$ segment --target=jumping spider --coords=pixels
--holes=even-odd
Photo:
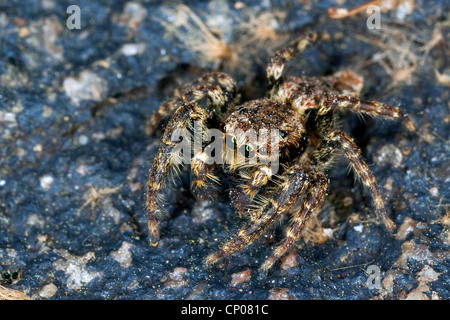
[[[357,95],[362,86],[362,78],[351,71],[342,71],[331,76],[315,77],[289,77],[286,81],[282,80],[283,71],[287,62],[319,38],[318,34],[310,32],[299,38],[287,47],[275,53],[267,67],[268,92],[267,97],[238,105],[236,97],[236,84],[228,74],[217,72],[207,74],[188,86],[177,91],[175,97],[161,105],[156,113],[152,115],[148,125],[148,132],[154,132],[161,120],[170,118],[163,134],[162,143],[149,173],[147,191],[148,227],[153,242],[159,239],[160,198],[161,190],[166,183],[171,172],[179,173],[179,167],[182,163],[177,147],[182,140],[191,138],[186,136],[181,139],[173,139],[173,132],[177,129],[192,130],[192,121],[201,123],[203,130],[220,125],[223,130],[224,152],[219,156],[224,157],[231,150],[236,151],[231,163],[221,166],[217,162],[210,163],[211,155],[203,149],[193,156],[190,163],[192,177],[191,188],[196,199],[213,199],[220,188],[219,168],[233,180],[234,186],[230,192],[231,202],[239,214],[249,218],[249,223],[217,251],[206,258],[206,265],[211,265],[250,244],[285,214],[290,214],[292,218],[284,239],[275,249],[272,254],[261,266],[261,271],[268,271],[278,259],[282,257],[299,237],[311,214],[315,214],[326,194],[329,182],[324,172],[336,157],[339,150],[343,152],[354,170],[373,197],[376,212],[390,232],[395,229],[395,225],[388,217],[375,178],[361,156],[361,151],[350,136],[336,128],[335,119],[338,114],[347,110],[376,117],[401,120],[409,130],[414,130],[414,123],[398,108],[375,101],[360,100]],[[280,166],[277,173],[266,162],[260,161],[252,164],[236,162],[236,154],[241,154],[245,159],[270,157],[271,145],[252,143],[247,139],[228,134],[239,129],[245,132],[250,129],[258,131],[263,128],[278,130],[277,150]]]

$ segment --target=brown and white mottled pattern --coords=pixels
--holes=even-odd
[[[162,138],[162,143],[149,174],[147,189],[147,204],[150,237],[154,240],[159,239],[160,198],[168,177],[172,173],[177,174],[182,163],[178,147],[181,141],[187,139],[194,140],[189,134],[195,126],[193,122],[199,123],[202,133],[212,128],[221,128],[222,147],[214,157],[203,146],[193,154],[188,163],[192,173],[191,188],[195,197],[200,200],[212,200],[221,189],[221,179],[227,176],[233,183],[230,193],[231,202],[239,215],[248,218],[248,223],[239,230],[215,252],[207,256],[204,265],[209,266],[251,244],[285,214],[292,218],[283,239],[274,249],[272,255],[262,264],[261,271],[266,272],[294,246],[311,216],[317,214],[328,189],[329,182],[325,172],[341,151],[349,161],[356,174],[371,193],[376,211],[388,230],[393,231],[395,226],[387,214],[382,196],[375,179],[356,144],[350,136],[336,128],[336,119],[339,114],[348,111],[371,116],[401,121],[410,131],[415,129],[413,122],[399,108],[374,101],[361,100],[358,96],[364,83],[361,76],[349,70],[343,70],[331,76],[315,77],[289,77],[283,81],[283,75],[286,63],[321,38],[317,34],[310,32],[293,42],[288,47],[276,52],[267,67],[268,92],[267,97],[237,104],[235,82],[228,75],[221,73],[211,73],[175,92],[175,97],[162,104],[150,120],[147,131],[152,134],[163,119],[170,118]],[[272,132],[271,140],[250,139],[249,132]],[[172,134],[181,128],[186,133],[180,140],[172,139]],[[275,167],[270,164],[277,160],[279,165]],[[218,158],[221,163],[210,160]]]

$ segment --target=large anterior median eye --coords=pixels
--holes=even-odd
[[[240,150],[241,154],[245,156],[247,158],[251,158],[255,156],[255,153],[253,149],[250,145],[245,145],[240,148]]]

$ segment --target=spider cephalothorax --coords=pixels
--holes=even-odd
[[[316,213],[328,187],[328,179],[324,172],[336,156],[338,151],[342,151],[359,177],[372,194],[376,212],[390,231],[396,227],[388,217],[375,178],[362,158],[360,150],[349,135],[335,128],[335,119],[338,114],[347,110],[369,115],[401,120],[409,130],[415,130],[412,121],[398,108],[375,101],[367,101],[357,98],[362,86],[362,78],[351,71],[342,71],[331,76],[321,77],[289,77],[286,81],[282,80],[283,71],[287,61],[304,50],[307,45],[316,41],[319,35],[308,33],[276,53],[267,66],[268,94],[265,98],[237,104],[235,83],[231,77],[223,73],[209,73],[177,93],[175,97],[160,106],[149,122],[148,132],[153,132],[162,119],[170,117],[163,136],[161,146],[149,174],[147,189],[148,226],[152,240],[159,239],[159,218],[161,189],[165,184],[170,173],[178,173],[180,164],[189,164],[192,172],[191,188],[196,199],[214,199],[220,188],[220,178],[227,175],[233,184],[230,194],[231,201],[239,214],[249,218],[248,224],[239,230],[236,236],[222,245],[220,249],[206,258],[206,264],[210,265],[251,243],[284,214],[288,214],[293,217],[283,240],[260,268],[266,272],[297,240],[311,215]],[[186,156],[191,150],[191,141],[195,145],[197,135],[201,137],[200,147],[194,148],[193,156],[186,160]],[[206,141],[217,140],[214,148],[201,141],[203,137],[207,137]],[[212,138],[211,129],[215,126],[222,129]],[[181,136],[173,134],[180,130],[184,132]],[[187,142],[188,149],[180,149]],[[200,134],[193,132],[200,127]]]
[[[280,156],[282,160],[292,157],[292,151],[299,154],[306,147],[307,139],[306,129],[304,125],[304,120],[301,114],[295,110],[288,104],[275,100],[266,98],[251,101],[237,107],[237,110],[231,113],[229,117],[224,122],[224,128],[226,132],[239,133],[241,132],[246,133],[250,131],[254,132],[257,136],[259,144],[255,146],[250,144],[250,148],[261,156],[273,154],[272,149],[273,145],[277,145],[276,156]],[[243,147],[248,146],[246,139],[248,135],[238,134],[236,145],[236,149],[241,152]],[[267,133],[267,135],[276,133],[276,135],[266,140],[276,140],[264,145],[266,137],[259,137],[264,129]],[[268,148],[261,151],[261,148]],[[263,157],[262,162],[265,162]]]

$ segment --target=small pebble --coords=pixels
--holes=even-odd
[[[40,178],[40,185],[42,189],[48,190],[51,186],[52,182],[53,184],[54,178],[52,176],[48,175],[45,175]]]
[[[439,190],[435,187],[434,187],[429,190],[430,194],[434,197],[438,197],[439,195]]]
[[[48,299],[54,296],[56,293],[58,289],[53,283],[51,283],[44,286],[39,293],[39,297],[43,298]]]
[[[89,140],[90,139],[86,136],[84,135],[80,135],[82,136],[79,136],[78,141],[80,145],[84,145],[88,144]]]
[[[250,280],[251,276],[251,271],[250,269],[246,269],[246,270],[232,274],[231,277],[232,277],[231,284],[234,288],[235,287],[239,284],[241,284]]]

